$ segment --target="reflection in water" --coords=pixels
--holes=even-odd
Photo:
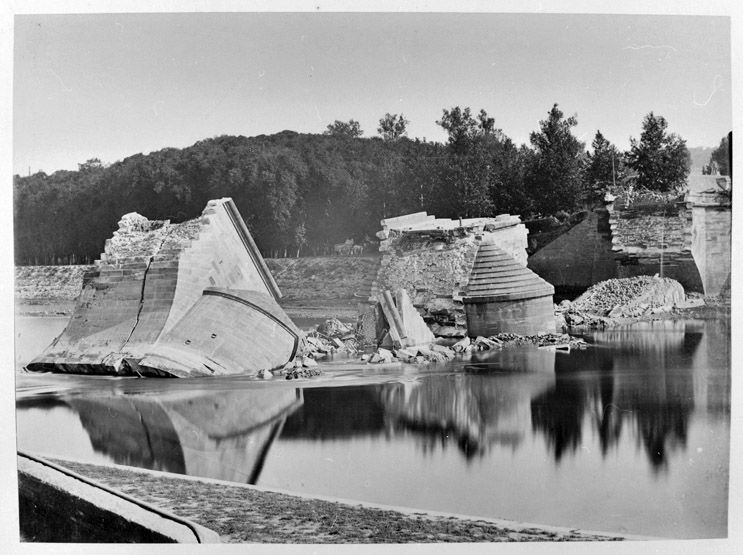
[[[430,375],[413,380],[370,386],[313,388],[304,390],[304,406],[288,419],[281,435],[282,439],[334,440],[352,437],[385,435],[388,439],[404,430],[412,433],[425,453],[431,453],[439,446],[455,445],[467,459],[485,455],[493,444],[516,448],[529,428],[529,401],[554,383],[554,351],[533,348],[498,352],[476,357],[479,364],[468,364],[454,372]]]
[[[305,405],[288,420],[281,439],[310,438],[324,440],[385,434],[388,439],[404,430],[416,437],[424,453],[454,445],[468,460],[486,455],[494,444],[518,449],[527,432],[542,434],[556,462],[584,445],[584,434],[590,431],[598,437],[599,449],[604,457],[621,442],[623,432],[631,435],[642,447],[655,473],[667,468],[669,450],[685,449],[690,419],[695,407],[695,397],[703,391],[706,403],[722,413],[729,409],[729,393],[717,393],[729,386],[729,334],[704,334],[706,322],[646,322],[627,328],[596,332],[588,338],[595,346],[566,355],[540,349],[515,349],[474,357],[471,362],[454,371],[370,387],[316,388],[305,390]]]
[[[19,448],[93,462],[114,462],[243,482],[260,482],[264,486],[372,502],[552,524],[673,537],[722,537],[726,535],[730,402],[730,323],[723,321],[651,323],[592,333],[585,338],[595,346],[568,354],[517,348],[426,367],[355,367],[356,377],[383,377],[354,387],[328,372],[326,387],[315,381],[298,391],[294,382],[243,380],[153,380],[17,374],[16,379]]]
[[[244,389],[227,391],[179,391],[160,393],[156,395],[139,394],[91,396],[67,396],[62,398],[62,403],[77,413],[95,451],[108,456],[116,463],[151,469],[239,482],[256,483],[271,445],[279,433],[287,416],[302,404],[301,391],[292,389],[270,390],[255,390]],[[50,404],[29,399],[24,402],[25,408],[45,408]]]
[[[443,449],[453,442],[467,459],[485,455],[494,444],[514,449],[518,447],[528,429],[528,408],[531,397],[548,388],[555,381],[551,375],[490,374],[477,367],[477,373],[442,376],[415,383],[397,384],[386,387],[379,394],[385,409],[385,416],[390,430],[403,429],[411,431],[421,439],[424,452],[432,452],[439,444]]]
[[[640,324],[629,328],[594,333],[591,339],[597,347],[555,359],[556,384],[553,389],[535,398],[532,403],[532,416],[534,429],[543,433],[558,462],[566,452],[574,452],[581,444],[582,428],[586,419],[598,434],[602,455],[618,444],[624,425],[632,425],[654,470],[666,469],[668,451],[685,447],[690,417],[694,409],[694,370],[698,365],[696,354],[705,335],[701,323],[658,322]]]
[[[289,416],[282,431],[281,439],[307,438],[317,440],[339,439],[377,435],[384,430],[384,411],[378,400],[378,392],[382,386],[372,385],[370,386],[350,386],[339,388],[308,388],[303,390],[303,408]]]

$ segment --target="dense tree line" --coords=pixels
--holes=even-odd
[[[628,153],[621,153],[597,131],[592,154],[571,134],[577,118],[563,116],[556,103],[530,137],[530,145],[516,146],[483,109],[475,116],[468,107],[446,109],[437,123],[449,134],[446,145],[406,137],[408,120],[402,115],[387,114],[380,120],[379,137],[364,138],[358,121],[335,121],[320,135],[286,131],[270,136],[223,136],[205,140],[183,149],[167,148],[147,155],[138,154],[104,167],[97,158],[79,165],[78,171],[59,171],[47,176],[42,172],[26,177],[14,176],[14,197],[16,264],[36,264],[96,259],[123,214],[136,211],[152,219],[184,220],[198,216],[209,199],[232,196],[264,255],[275,256],[328,253],[332,244],[351,238],[359,242],[377,232],[381,218],[422,210],[444,217],[491,216],[507,212],[529,218],[568,212],[599,197],[611,182],[632,182],[663,190],[680,185],[688,172],[688,154],[682,139],[665,133],[665,120],[649,114],[643,123],[643,134]]]

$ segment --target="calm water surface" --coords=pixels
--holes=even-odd
[[[526,347],[425,368],[403,365],[385,368],[338,360],[328,363],[324,378],[303,381],[236,379],[169,380],[17,374],[17,420],[19,449],[101,463],[105,461],[351,499],[547,524],[666,537],[726,537],[730,408],[730,321],[682,321],[638,324],[585,336],[595,347],[568,355]],[[66,323],[61,318],[20,318],[16,320],[17,362],[22,364],[41,351]]]

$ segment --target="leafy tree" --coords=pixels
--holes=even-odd
[[[478,139],[486,137],[491,134],[496,135],[502,135],[501,130],[494,128],[494,118],[488,117],[486,110],[481,110],[476,119],[472,116],[470,108],[467,107],[463,110],[458,106],[448,110],[444,109],[441,120],[435,122],[448,132],[448,142],[453,148],[456,153],[461,153],[473,146]]]
[[[729,139],[727,135],[722,138],[719,145],[711,154],[709,164],[704,169],[703,173],[712,174],[719,172],[720,175],[730,175],[729,146]]]
[[[100,160],[101,159],[96,158],[92,158],[81,164],[78,164],[78,170],[81,172],[91,172],[103,169],[103,165]]]
[[[578,124],[575,116],[564,118],[563,112],[559,110],[558,104],[554,104],[545,120],[540,121],[540,131],[530,133],[530,141],[535,153],[530,156],[526,179],[528,190],[535,209],[541,214],[550,214],[562,210],[571,211],[577,206],[583,190],[584,176],[584,144],[573,136],[571,129]]]
[[[588,196],[594,200],[602,197],[606,190],[617,182],[621,183],[625,177],[624,164],[624,155],[597,130],[595,137],[592,143],[593,153],[587,153],[586,181]]]
[[[358,138],[362,136],[363,132],[358,121],[351,119],[347,122],[336,120],[333,124],[329,124],[324,134],[327,135],[351,138]]]
[[[684,140],[674,133],[667,133],[667,122],[663,116],[655,116],[651,111],[643,120],[643,129],[639,142],[632,137],[630,150],[627,155],[627,165],[637,173],[635,180],[638,186],[657,191],[671,191],[684,185],[690,170],[690,156]]]
[[[495,127],[495,120],[483,109],[474,117],[469,107],[455,107],[444,111],[441,120],[436,122],[448,132],[448,155],[445,165],[441,168],[434,208],[437,215],[462,216],[468,217],[491,216],[506,212],[513,213],[525,213],[530,211],[530,202],[524,191],[524,155],[501,130]]]
[[[396,215],[420,211],[428,211],[432,213],[437,213],[437,196],[440,189],[440,182],[445,171],[447,160],[446,146],[417,139],[414,141],[402,140],[394,144],[399,150],[400,166],[395,175],[392,187],[394,194],[392,201],[396,210]]]
[[[533,212],[552,213],[565,208],[564,191],[556,193],[560,201],[541,198],[551,193],[554,182],[536,180],[541,168],[565,168],[561,158],[552,152],[556,145],[579,143],[557,124],[554,131],[543,121],[546,146],[535,139],[535,148],[516,147],[483,109],[474,115],[469,108],[456,107],[443,112],[440,124],[450,135],[446,144],[407,139],[401,134],[393,140],[359,138],[358,122],[337,122],[329,127],[340,133],[300,134],[290,131],[254,137],[222,136],[204,140],[184,149],[167,148],[147,155],[137,154],[106,166],[94,158],[80,165],[78,170],[14,177],[15,253],[17,263],[51,263],[74,255],[76,261],[96,259],[124,213],[136,211],[152,219],[169,219],[175,222],[197,217],[210,198],[232,197],[265,256],[327,253],[332,244],[351,238],[360,241],[378,231],[379,219],[422,210],[444,217],[492,216],[505,212],[530,216]],[[400,132],[404,116],[391,115],[392,132]],[[554,171],[559,178],[570,175],[570,167]],[[560,113],[556,121],[565,123]]]
[[[473,117],[469,107],[461,108],[457,106],[449,110],[444,109],[441,120],[435,122],[448,132],[448,162],[443,171],[439,185],[438,204],[436,213],[453,217],[474,217],[491,215],[494,209],[491,193],[492,163],[489,139],[498,140],[502,135],[501,131],[494,128],[494,119],[489,117],[485,111],[481,110],[477,118]]]
[[[493,155],[493,173],[491,177],[491,196],[493,203],[493,215],[504,213],[528,215],[533,211],[533,202],[528,196],[525,184],[525,170],[531,151],[525,147],[518,148],[507,136],[502,142],[497,143]]]
[[[404,116],[403,114],[394,114],[386,113],[384,117],[379,120],[379,126],[377,130],[384,140],[396,140],[408,134],[406,129],[409,122]]]

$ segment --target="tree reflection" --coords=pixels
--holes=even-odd
[[[586,403],[586,391],[581,385],[581,381],[570,376],[558,375],[555,386],[552,390],[536,397],[531,404],[531,411],[532,429],[544,432],[549,448],[553,450],[556,461],[560,460],[566,451],[575,451],[581,443],[582,421]]]
[[[631,424],[654,470],[658,471],[666,468],[669,451],[685,447],[690,417],[694,408],[694,392],[693,379],[694,357],[703,335],[699,329],[686,329],[683,323],[667,322],[661,329],[617,330],[595,334],[596,347],[556,359],[556,381],[553,389],[532,400],[532,425],[534,430],[543,433],[556,461],[580,447],[583,423],[588,422],[597,432],[602,455],[618,444],[625,422]],[[612,349],[602,347],[611,343]]]
[[[494,353],[479,353],[466,365],[451,365],[447,371],[417,374],[403,382],[370,386],[314,388],[305,390],[305,405],[288,420],[281,439],[308,438],[326,440],[385,435],[389,439],[410,437],[428,455],[439,449],[456,448],[468,461],[486,455],[495,446],[518,450],[529,432],[542,436],[557,463],[586,444],[586,436],[594,432],[603,458],[633,436],[656,472],[666,468],[670,453],[686,447],[689,425],[697,400],[701,398],[707,409],[723,415],[729,403],[729,368],[724,347],[730,337],[707,337],[708,322],[650,322],[592,334],[593,348],[564,354],[535,349],[507,349]],[[714,375],[707,368],[716,363]]]
[[[530,399],[553,384],[554,352],[526,349],[494,353],[489,357],[478,357],[483,364],[466,366],[456,374],[429,376],[417,382],[398,384],[385,388],[380,396],[389,428],[412,432],[422,443],[424,452],[430,452],[438,445],[444,448],[453,443],[468,461],[485,455],[493,445],[505,446],[514,450],[519,447],[528,428]]]

